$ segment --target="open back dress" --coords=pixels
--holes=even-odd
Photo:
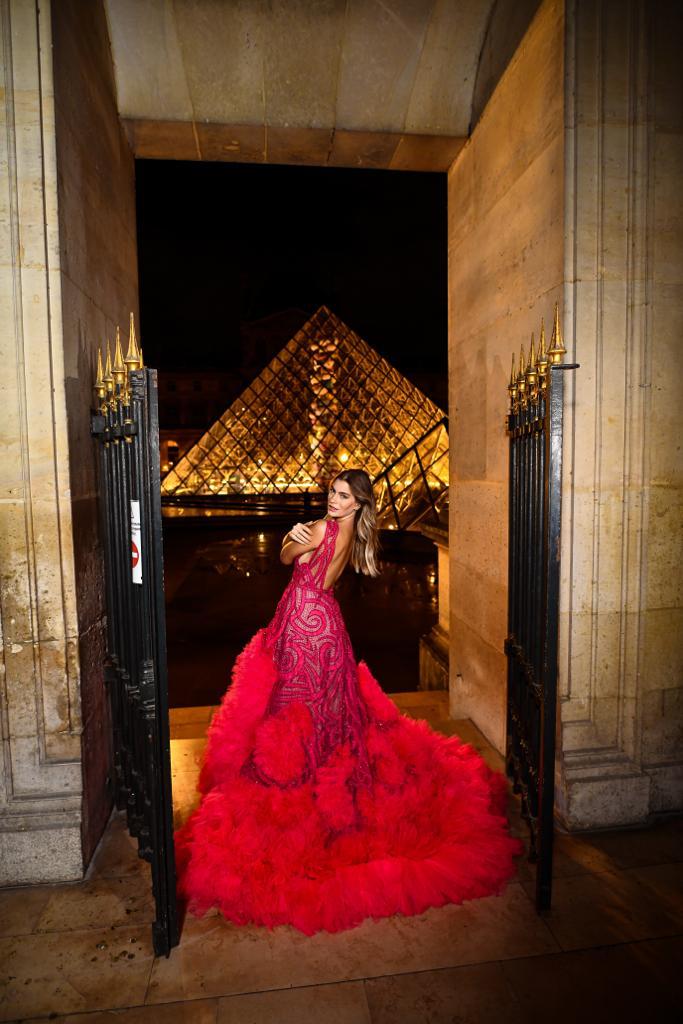
[[[199,917],[214,905],[234,923],[289,924],[305,933],[346,930],[368,917],[421,913],[428,908],[499,893],[515,871],[514,856],[522,852],[522,842],[510,835],[505,814],[507,783],[503,775],[490,769],[472,746],[433,731],[425,721],[405,717],[384,693],[364,662],[357,663],[333,588],[324,588],[340,526],[329,518],[322,541],[308,562],[296,558],[292,575],[269,625],[259,630],[236,659],[230,684],[210,725],[199,778],[200,804],[175,835],[179,895]]]

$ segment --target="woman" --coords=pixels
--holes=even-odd
[[[366,575],[377,575],[377,532],[372,484],[365,470],[342,471],[330,485],[327,518],[308,524],[297,523],[284,539],[280,558],[295,568],[270,624],[258,632],[235,661],[233,680],[211,724],[199,781],[202,803],[175,835],[180,894],[198,916],[214,905],[231,921],[271,926],[288,923],[308,934],[350,928],[366,918],[419,913],[428,908],[499,892],[514,872],[513,856],[521,852],[522,843],[509,835],[504,814],[506,783],[503,775],[491,771],[474,748],[435,732],[424,722],[401,715],[362,662],[357,665],[333,588],[347,563]]]

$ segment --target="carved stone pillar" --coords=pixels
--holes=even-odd
[[[680,179],[683,166],[683,78],[679,44],[683,23],[680,4],[596,0],[566,4],[565,263],[564,321],[567,358],[582,365],[569,379],[562,535],[562,561],[559,752],[557,766],[557,806],[563,822],[573,829],[645,822],[650,814],[683,806],[683,711],[682,667],[683,599],[680,570],[683,541],[681,355],[683,328],[683,209]]]
[[[0,229],[2,233],[0,273],[0,502],[0,625],[3,653],[0,699],[3,761],[0,771],[0,884],[82,877],[79,663],[62,338],[50,6],[19,0],[1,0],[0,5],[0,56],[4,86],[0,140]]]

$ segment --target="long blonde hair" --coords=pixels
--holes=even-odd
[[[377,576],[380,572],[377,562],[379,548],[375,500],[371,480],[366,471],[359,469],[344,469],[332,481],[342,480],[348,483],[353,495],[362,507],[356,512],[354,523],[354,537],[351,555],[351,563],[355,571],[371,576]]]

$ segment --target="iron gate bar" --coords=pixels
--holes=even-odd
[[[153,880],[157,905],[162,911],[153,924],[155,947],[163,948],[166,956],[178,940],[178,925],[175,895],[176,887],[170,761],[170,740],[166,646],[165,602],[163,579],[163,548],[160,482],[158,395],[157,370],[135,370],[130,376],[133,396],[138,397],[145,415],[145,431],[148,443],[137,447],[140,506],[140,523],[143,534],[141,548],[148,553],[147,578],[150,586],[143,586],[139,596],[142,601],[142,622],[151,623],[152,629],[142,633],[143,692],[142,697],[147,729],[147,744],[155,744],[145,761],[149,774],[147,795],[153,795],[150,802],[152,834],[161,845],[158,855],[152,860]]]
[[[544,332],[542,327],[538,358],[532,344],[527,364],[522,348],[518,373],[514,367],[508,389],[511,401],[507,422],[509,438],[509,508],[508,633],[505,644],[508,666],[508,699],[506,768],[513,781],[513,790],[521,795],[522,812],[530,831],[529,860],[536,863],[536,905],[538,912],[550,908],[552,892],[552,861],[554,830],[554,773],[557,699],[560,535],[564,371],[577,368],[577,364],[561,364],[563,349],[556,306],[552,347],[546,354]]]
[[[179,938],[175,874],[168,709],[159,453],[159,435],[156,370],[141,369],[131,322],[131,342],[124,366],[118,338],[113,369],[108,352],[107,371],[103,374],[99,358],[96,389],[100,408],[92,417],[91,432],[100,442],[100,489],[107,611],[105,678],[109,694],[114,746],[114,798],[117,809],[126,811],[128,830],[138,841],[138,855],[150,862],[156,917],[151,928],[155,955],[168,955]],[[139,502],[141,582],[133,582],[131,562],[132,536],[132,502]]]

